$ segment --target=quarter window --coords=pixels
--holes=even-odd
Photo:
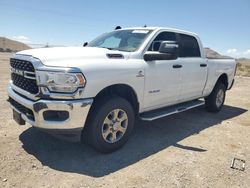
[[[179,57],[200,57],[200,49],[197,41],[195,37],[183,34],[179,34]]]

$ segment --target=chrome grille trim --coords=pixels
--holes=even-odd
[[[41,67],[44,66],[39,59],[33,57],[29,55],[18,54],[14,54],[12,58],[10,59],[15,59],[21,61],[26,61],[30,62],[33,66],[33,69],[28,69],[31,71],[24,71],[24,74],[26,78],[31,80],[36,81],[35,73],[37,68],[37,67]],[[38,86],[38,93],[34,94],[19,87],[15,85],[14,84],[12,80],[11,79],[10,84],[11,88],[15,91],[21,94],[34,101],[39,100],[41,98],[40,89]]]

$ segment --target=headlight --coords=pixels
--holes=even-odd
[[[80,87],[84,87],[86,82],[85,78],[84,77],[81,73],[76,73],[58,72],[54,72],[40,71],[36,71],[37,81],[39,86],[43,87],[47,87],[51,92],[57,92],[70,93],[74,92]]]

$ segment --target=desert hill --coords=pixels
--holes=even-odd
[[[219,54],[219,53],[209,48],[204,48],[205,54],[207,58],[214,59],[218,59],[233,58],[231,57],[227,56]]]
[[[23,43],[13,40],[3,37],[0,37],[0,52],[15,52],[23,50],[29,49],[31,48],[27,45]]]

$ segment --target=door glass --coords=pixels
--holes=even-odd
[[[163,41],[176,41],[176,34],[172,32],[163,32],[159,34],[158,35],[155,39],[154,39],[149,48],[148,51],[158,51],[161,43]]]
[[[195,37],[183,34],[178,35],[180,36],[180,44],[179,53],[179,57],[200,57],[200,50],[197,40],[196,41]]]

